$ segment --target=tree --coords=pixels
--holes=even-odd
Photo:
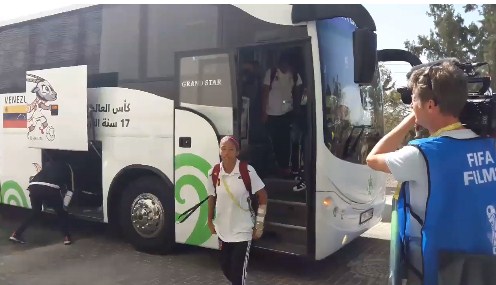
[[[489,72],[492,78],[496,78],[496,5],[491,5],[487,4],[482,6],[479,10],[479,14],[483,17],[482,23],[481,30],[484,35],[482,39],[481,49],[482,57],[484,61],[488,62]],[[495,90],[496,81],[493,81],[491,85]],[[472,6],[467,8],[477,9],[476,5],[471,5]]]
[[[483,74],[488,72],[492,78],[496,78],[496,5],[488,5],[490,4],[478,5],[468,4],[464,6],[464,13],[477,13],[481,16],[481,20],[466,24],[462,15],[456,12],[453,5],[449,4],[434,4],[429,6],[429,10],[426,14],[433,18],[434,28],[428,36],[423,35],[419,35],[416,42],[415,40],[405,42],[405,48],[420,57],[422,55],[426,56],[429,61],[437,60],[442,58],[455,57],[462,61],[483,61],[488,62],[488,68],[481,70]],[[496,82],[492,81],[492,87],[496,86]]]
[[[401,100],[401,96],[399,92],[395,89],[395,81],[393,80],[391,72],[384,64],[380,63],[379,66],[379,70],[381,74],[381,85],[384,92],[384,100],[383,98],[384,108],[383,112],[384,114],[384,128],[385,134],[392,130],[395,126],[399,124],[404,117],[410,112],[409,105],[404,104]]]
[[[425,55],[429,61],[436,60],[448,57],[455,57],[463,61],[476,60],[480,60],[482,55],[479,48],[483,35],[479,26],[475,23],[471,23],[467,26],[462,16],[456,12],[453,5],[449,4],[434,4],[429,6],[430,10],[426,14],[433,18],[435,31],[431,30],[429,36],[419,35],[417,42],[413,41],[406,41],[405,46],[407,49],[418,56]],[[472,12],[474,8],[472,4],[471,6],[465,8],[467,12]]]

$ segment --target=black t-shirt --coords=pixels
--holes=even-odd
[[[54,184],[59,186],[63,189],[67,187],[67,188],[71,189],[71,174],[69,166],[65,162],[51,161],[44,164],[40,172],[34,176],[31,182],[42,182]]]

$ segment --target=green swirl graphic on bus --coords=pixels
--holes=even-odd
[[[0,204],[5,204],[27,208],[28,204],[26,196],[21,186],[14,181],[10,180],[1,184],[0,199]]]
[[[199,208],[199,217],[191,233],[185,242],[186,244],[195,245],[200,245],[206,242],[212,235],[208,227],[207,220],[208,222],[208,203],[203,203]],[[186,204],[186,200],[182,197],[181,192],[184,186],[188,186],[193,187],[196,191],[199,201],[203,200],[208,196],[206,187],[200,178],[191,174],[187,174],[178,178],[175,184],[175,198],[178,203],[182,204]],[[206,177],[208,177],[208,172],[211,166],[207,161],[199,156],[188,153],[175,155],[175,171],[182,167],[192,167],[197,169]],[[181,213],[175,212],[175,220],[178,221],[178,217]]]

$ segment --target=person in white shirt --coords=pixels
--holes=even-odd
[[[271,139],[279,169],[280,174],[284,177],[289,177],[291,173],[289,165],[290,157],[290,135],[293,111],[299,112],[301,97],[302,80],[299,74],[294,71],[289,63],[290,59],[288,53],[283,53],[280,58],[277,67],[267,70],[265,75],[262,99],[262,121],[266,123]]]
[[[412,90],[412,112],[403,121],[380,140],[371,151],[367,158],[367,163],[372,169],[392,174],[398,182],[409,182],[410,203],[411,211],[417,215],[421,220],[425,222],[425,213],[428,196],[429,183],[427,166],[422,153],[418,148],[408,145],[398,149],[404,138],[415,126],[417,130],[421,127],[427,129],[431,137],[444,136],[460,139],[468,139],[478,137],[472,130],[464,128],[459,120],[459,116],[466,102],[468,93],[467,84],[463,71],[451,63],[444,63],[439,66],[423,67],[413,72],[409,80],[409,86]],[[417,239],[409,245],[408,260],[418,272],[422,273],[421,236],[421,224],[415,219],[411,219],[406,230],[411,238]],[[421,281],[413,274],[409,274],[413,279],[409,280],[409,284],[416,284]],[[450,165],[449,160],[445,164]]]
[[[244,164],[237,159],[239,152],[239,144],[236,139],[230,136],[226,136],[220,142],[220,149],[221,163],[209,171],[208,178],[214,175],[215,185],[211,180],[207,183],[208,201],[208,226],[212,234],[217,234],[221,253],[221,266],[224,274],[231,283],[237,285],[245,284],[247,268],[251,243],[253,239],[258,239],[262,236],[268,199],[264,184],[252,166]],[[249,176],[249,180],[251,184],[251,191],[258,201],[258,208],[255,213],[251,206],[251,196],[245,184],[242,166]]]

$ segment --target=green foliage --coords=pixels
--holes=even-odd
[[[483,61],[488,62],[489,66],[486,70],[482,69],[482,73],[488,73],[492,78],[496,78],[496,5],[486,4],[480,5],[470,4],[464,5],[464,14],[457,13],[452,4],[431,4],[427,15],[433,18],[434,28],[428,36],[423,35],[419,35],[416,41],[414,40],[405,42],[405,48],[418,56],[424,55],[430,61],[448,57],[455,57],[462,61]],[[481,21],[465,23],[464,17],[469,13],[477,13],[481,16]],[[493,80],[492,84],[493,90],[496,84]]]
[[[381,75],[381,85],[384,92],[384,96],[383,100],[384,106],[384,130],[386,134],[399,123],[409,112],[409,106],[404,104],[401,100],[401,95],[396,91],[395,87],[395,83],[392,78],[391,71],[385,66],[381,63],[379,64],[379,68]]]

